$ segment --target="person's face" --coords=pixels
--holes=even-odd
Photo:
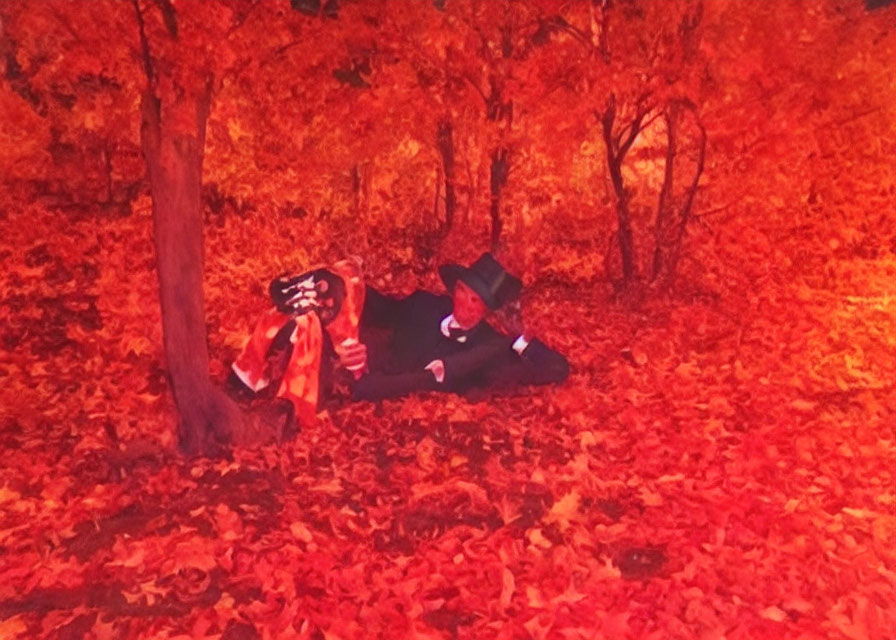
[[[453,293],[453,313],[456,320],[461,327],[466,330],[471,329],[486,317],[488,312],[488,308],[480,296],[471,288],[463,282],[458,280],[455,285]]]

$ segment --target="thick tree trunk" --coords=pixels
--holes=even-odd
[[[204,137],[210,99],[210,85],[194,97],[188,89],[172,104],[164,104],[148,90],[143,96],[141,138],[150,181],[165,353],[170,380],[180,417],[179,442],[183,452],[190,454],[213,451],[217,444],[228,442],[238,433],[242,423],[242,416],[237,406],[211,383],[202,285],[203,263],[203,230],[200,198]]]

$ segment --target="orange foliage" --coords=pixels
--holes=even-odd
[[[327,405],[292,443],[234,451],[228,460],[183,459],[174,454],[175,417],[163,360],[149,201],[136,157],[139,50],[131,3],[7,2],[1,3],[0,152],[0,381],[0,638],[594,639],[892,639],[896,623],[896,388],[894,156],[893,7],[876,12],[823,0],[796,4],[705,1],[699,68],[679,69],[673,36],[657,27],[657,46],[671,54],[644,67],[667,94],[686,94],[699,105],[711,146],[676,290],[636,306],[612,301],[603,261],[614,218],[595,110],[607,83],[632,91],[643,33],[609,33],[623,60],[595,68],[576,34],[598,34],[591,3],[514,3],[447,0],[444,13],[425,2],[342,3],[338,18],[310,17],[274,1],[203,12],[183,32],[217,82],[206,149],[207,204],[205,293],[213,376],[220,382],[266,300],[263,286],[272,275],[362,251],[368,279],[390,292],[439,287],[433,268],[441,260],[475,258],[487,238],[488,155],[497,134],[483,115],[489,73],[501,74],[516,113],[505,138],[515,157],[507,188],[504,252],[526,281],[525,310],[540,337],[569,357],[574,372],[564,386],[468,398],[422,394],[399,401]],[[446,112],[457,134],[459,222],[452,236],[436,238],[438,162],[434,128]],[[648,234],[663,158],[658,128],[635,145],[627,172],[636,226]],[[546,45],[503,58],[501,21],[517,47],[545,28]],[[626,20],[653,25],[660,2]]]

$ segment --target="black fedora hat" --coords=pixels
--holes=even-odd
[[[508,302],[518,297],[522,288],[522,283],[520,279],[507,272],[501,264],[489,253],[485,253],[468,268],[457,264],[449,264],[439,267],[439,274],[448,290],[452,291],[457,280],[461,280],[476,292],[490,309],[496,310]]]

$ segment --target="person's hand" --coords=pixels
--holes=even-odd
[[[494,313],[498,322],[505,333],[511,336],[522,336],[527,340],[531,339],[531,335],[524,322],[519,299],[506,304]]]
[[[352,338],[348,338],[335,348],[339,357],[340,365],[354,374],[357,380],[363,373],[367,366],[367,348],[365,344]]]
[[[439,359],[435,359],[423,368],[431,372],[438,383],[442,383],[445,378],[445,368],[443,360]]]

